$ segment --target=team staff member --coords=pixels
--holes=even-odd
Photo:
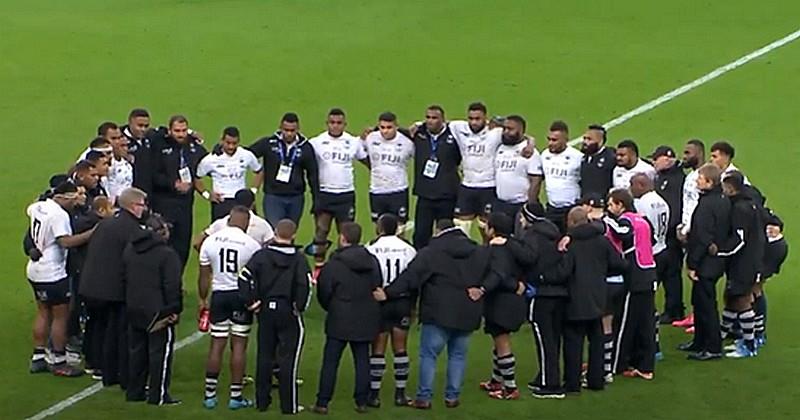
[[[147,195],[134,187],[123,191],[118,199],[120,210],[114,217],[98,224],[95,234],[89,244],[79,291],[86,303],[92,327],[87,326],[86,334],[91,335],[91,341],[98,346],[92,351],[102,355],[100,366],[91,366],[102,370],[102,379],[105,386],[120,384],[123,388],[127,386],[128,373],[127,332],[128,325],[125,307],[125,272],[122,263],[123,253],[127,245],[137,233],[141,231],[141,222],[147,208],[146,201]]]
[[[565,226],[566,214],[578,201],[581,196],[581,175],[582,155],[578,150],[568,146],[569,129],[566,123],[562,121],[556,121],[551,124],[547,138],[547,150],[543,151],[541,157],[545,183],[545,189],[547,196],[547,218],[555,224],[561,232],[565,232]]]
[[[581,164],[580,178],[581,192],[581,196],[585,197],[591,194],[605,197],[612,187],[613,183],[613,172],[616,165],[616,150],[612,147],[606,146],[607,138],[607,134],[605,128],[600,125],[590,125],[587,129],[583,136],[581,150],[584,154]]]
[[[691,228],[687,241],[687,265],[689,278],[693,281],[692,300],[694,307],[694,321],[695,331],[694,340],[678,347],[682,350],[693,352],[687,357],[691,360],[706,361],[722,357],[722,345],[716,295],[716,283],[725,271],[725,260],[721,257],[710,253],[710,245],[723,243],[731,231],[731,203],[722,193],[720,182],[722,172],[718,166],[708,163],[698,169],[697,186],[700,191],[700,198],[692,215]]]
[[[126,392],[126,399],[131,402],[144,401],[154,405],[175,405],[181,402],[170,395],[169,390],[171,379],[176,325],[183,307],[182,286],[182,266],[176,251],[167,245],[169,234],[168,224],[160,217],[154,214],[146,222],[147,230],[139,230],[125,249],[122,260],[126,281],[126,300],[127,314],[130,324],[128,342],[130,361],[130,378]]]
[[[133,166],[133,186],[143,191],[148,194],[152,194],[153,182],[153,159],[151,141],[147,136],[150,126],[150,116],[147,110],[142,108],[136,108],[131,110],[128,116],[127,124],[120,127],[123,135],[128,141],[128,150]]]
[[[412,243],[417,250],[426,246],[430,240],[435,220],[452,219],[460,181],[458,167],[461,162],[461,153],[449,126],[445,121],[445,111],[440,105],[431,105],[426,109],[425,122],[416,128],[413,138],[415,148],[414,159],[414,181],[413,194],[417,196],[415,211],[415,223]]]
[[[239,275],[239,292],[249,309],[257,314],[259,324],[256,387],[256,406],[259,411],[265,411],[271,403],[272,375],[273,364],[276,360],[279,367],[279,388],[281,410],[283,414],[298,414],[302,409],[298,402],[297,377],[304,339],[304,325],[302,314],[308,307],[310,300],[310,271],[306,259],[293,244],[296,233],[296,225],[291,220],[285,219],[277,223],[275,240],[267,247],[255,253]]]
[[[208,154],[200,161],[197,167],[197,178],[211,176],[213,183],[212,192],[207,190],[202,180],[198,179],[196,185],[198,191],[203,197],[211,202],[211,214],[212,222],[228,215],[231,209],[236,205],[235,196],[237,192],[246,188],[246,176],[248,169],[257,174],[262,170],[261,164],[252,152],[245,148],[240,146],[240,136],[238,128],[233,126],[224,128],[220,143],[220,152]]]
[[[660,323],[667,324],[683,319],[685,309],[683,304],[682,269],[684,255],[682,245],[677,236],[678,228],[681,222],[683,207],[683,189],[685,177],[681,163],[677,160],[674,150],[668,146],[658,146],[650,157],[657,172],[654,186],[656,191],[667,204],[669,211],[666,236],[666,248],[657,258],[657,275],[664,288],[665,301],[664,309],[660,318]]]
[[[263,184],[264,195],[263,200],[264,217],[274,226],[281,220],[287,218],[299,224],[303,210],[305,198],[306,181],[315,204],[319,192],[318,169],[313,147],[299,131],[299,119],[296,113],[283,114],[279,130],[269,136],[259,139],[248,148],[258,157],[262,159],[264,169],[255,181],[256,185]]]
[[[369,358],[369,345],[378,334],[380,327],[380,306],[373,296],[373,291],[379,288],[382,282],[381,271],[377,260],[367,249],[359,244],[361,240],[361,227],[355,223],[350,222],[343,224],[339,237],[339,247],[322,269],[318,281],[318,302],[327,313],[325,323],[325,343],[316,402],[312,410],[320,414],[327,414],[329,403],[333,395],[339,363],[344,348],[349,345],[353,354],[355,372],[354,397],[357,412],[362,413],[366,412],[370,385]]]
[[[327,118],[327,131],[309,140],[314,150],[318,167],[320,189],[315,206],[312,210],[315,217],[315,234],[313,246],[309,251],[315,258],[317,265],[321,266],[330,243],[328,238],[332,222],[336,221],[337,231],[343,222],[351,222],[355,220],[355,208],[354,161],[361,161],[366,163],[367,155],[360,139],[345,131],[347,125],[344,111],[338,108],[334,108],[329,111]]]
[[[242,206],[236,206],[230,212],[226,227],[208,237],[201,246],[199,260],[198,295],[201,312],[210,309],[210,334],[212,338],[206,365],[204,407],[213,410],[217,405],[217,388],[224,351],[227,346],[229,336],[231,352],[230,360],[231,368],[230,398],[228,406],[231,410],[235,410],[252,406],[253,402],[242,397],[242,392],[248,339],[253,319],[238,291],[238,274],[256,251],[262,246],[244,232],[249,224],[249,210]]]
[[[78,195],[78,189],[72,182],[64,182],[55,187],[52,198],[30,204],[27,210],[30,221],[30,233],[35,249],[39,251],[38,258],[29,260],[26,267],[26,274],[34,293],[37,309],[33,330],[33,351],[31,359],[30,372],[37,373],[51,371],[54,375],[69,377],[81,376],[84,372],[68,365],[66,355],[67,333],[67,322],[69,314],[70,292],[70,281],[67,271],[67,249],[83,245],[93,235],[94,229],[78,234],[73,234],[68,211],[74,208]],[[52,367],[45,359],[48,337],[53,347]]]
[[[655,180],[656,173],[655,169],[648,163],[639,157],[639,150],[638,145],[632,140],[628,139],[622,141],[617,145],[616,154],[616,166],[613,172],[613,189],[628,189],[630,186],[630,180],[636,173],[643,173]]]
[[[153,188],[154,192],[151,201],[153,209],[164,217],[171,226],[169,244],[176,250],[185,268],[188,257],[192,234],[194,193],[197,179],[197,168],[199,163],[207,153],[197,137],[189,134],[188,120],[183,115],[175,115],[170,118],[167,129],[162,127],[151,134],[154,159]]]
[[[502,136],[502,144],[498,147],[495,157],[494,167],[496,188],[496,199],[493,206],[493,212],[502,212],[506,214],[514,221],[523,205],[530,200],[537,201],[542,179],[542,168],[541,159],[538,152],[534,150],[532,155],[525,157],[523,154],[528,145],[525,134],[526,126],[525,120],[520,115],[512,115],[505,118]]]

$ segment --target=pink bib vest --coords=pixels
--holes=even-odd
[[[626,255],[634,250],[637,264],[642,269],[649,269],[655,267],[655,263],[651,238],[652,234],[650,225],[644,217],[636,213],[630,212],[625,212],[619,218],[624,218],[630,222],[633,228],[633,247],[624,251],[622,242],[612,234],[610,229],[606,229],[606,237],[610,240],[612,244],[621,254]]]

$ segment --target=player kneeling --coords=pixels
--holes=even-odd
[[[227,227],[208,237],[202,244],[199,257],[200,265],[198,285],[198,293],[201,311],[210,308],[211,334],[212,338],[206,368],[204,406],[210,410],[218,406],[216,393],[223,355],[230,335],[231,341],[231,356],[230,360],[231,378],[229,408],[233,410],[252,406],[252,402],[242,397],[247,341],[253,318],[252,313],[247,310],[238,290],[238,272],[260,248],[259,244],[245,233],[250,221],[250,210],[243,206],[237,206],[231,210]],[[208,297],[209,287],[212,291],[209,305]]]

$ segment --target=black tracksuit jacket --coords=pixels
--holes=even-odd
[[[275,134],[259,139],[247,148],[257,157],[263,159],[263,171],[264,175],[263,188],[264,193],[268,194],[288,196],[305,194],[307,181],[312,197],[316,197],[319,190],[319,183],[318,166],[313,148],[304,136],[298,133],[298,138],[288,147],[277,131]],[[288,183],[280,182],[276,179],[281,164],[291,164],[291,174]],[[283,162],[281,162],[281,151],[283,151]],[[289,154],[289,150],[294,151]],[[305,171],[305,180],[303,176]]]
[[[691,228],[687,241],[687,268],[695,271],[699,277],[718,279],[725,272],[725,262],[723,258],[709,253],[709,244],[722,244],[729,236],[731,232],[731,202],[722,193],[721,187],[717,186],[708,191],[701,191],[697,206],[692,215]]]
[[[84,297],[96,300],[118,302],[123,302],[125,298],[125,287],[123,282],[124,272],[122,261],[124,251],[129,242],[143,229],[137,219],[130,213],[123,209],[113,218],[102,220],[98,225],[89,242],[86,258],[83,267],[79,292]]]
[[[638,263],[635,250],[632,250],[624,255],[629,264],[628,269],[624,277],[627,290],[634,293],[641,292],[651,292],[655,291],[657,277],[655,267],[647,268],[640,267]],[[607,229],[622,242],[623,250],[628,250],[634,248],[634,233],[632,224],[626,219],[611,216],[607,216],[602,219]],[[655,242],[651,227],[651,245]]]
[[[726,277],[729,282],[744,285],[753,285],[761,273],[766,243],[766,235],[765,222],[760,204],[753,201],[748,195],[738,194],[729,198],[731,202],[731,236],[723,243],[719,245],[718,255],[727,258]]]
[[[508,331],[517,331],[525,321],[527,314],[527,307],[524,295],[517,295],[518,282],[524,281],[524,268],[535,265],[536,257],[533,249],[523,242],[510,236],[505,245],[489,245],[490,258],[489,263],[490,276],[497,276],[498,286],[485,297],[484,316],[486,322],[499,326]]]
[[[568,297],[567,280],[559,275],[558,267],[563,257],[562,253],[558,251],[557,245],[562,236],[557,226],[548,220],[540,220],[530,225],[523,231],[521,239],[535,251],[535,263],[525,268],[525,281],[536,288],[536,297]]]
[[[239,291],[243,301],[249,305],[258,300],[264,301],[276,299],[288,301],[299,312],[304,311],[308,306],[310,294],[310,270],[306,258],[292,245],[272,244],[254,254],[239,275]]]
[[[683,211],[683,185],[685,180],[685,176],[682,165],[679,162],[663,171],[657,173],[655,181],[655,191],[667,202],[670,212],[670,218],[668,222],[668,228],[666,237],[668,246],[679,246],[679,242],[677,238],[677,226],[681,223],[681,219]]]

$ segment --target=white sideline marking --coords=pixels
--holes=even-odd
[[[40,420],[52,415],[54,415],[75,404],[86,398],[90,397],[103,389],[102,382],[98,382],[85,388],[79,392],[26,419],[27,420]],[[205,335],[199,332],[194,332],[194,333],[177,342],[174,349],[175,351],[192,344],[202,338]]]
[[[719,67],[704,75],[667,93],[617,117],[603,124],[607,131],[620,125],[637,116],[647,112],[688,92],[733,70],[745,64],[770,52],[800,38],[800,29],[790,34],[750,53],[741,57],[734,61]],[[570,140],[569,145],[574,146],[582,141],[582,137]]]
[[[772,51],[800,38],[800,29],[790,34],[725,65],[718,67],[705,75],[673,90],[603,124],[604,127],[608,130],[620,125],[637,116],[647,112],[716,78]],[[33,416],[27,418],[27,420],[40,420],[58,413],[82,400],[91,396],[98,392],[103,388],[101,383],[96,383],[40,412]],[[191,335],[177,342],[175,347],[176,351],[197,341],[204,335],[196,331]],[[574,145],[580,142],[582,138],[577,138],[570,141],[569,145]]]

